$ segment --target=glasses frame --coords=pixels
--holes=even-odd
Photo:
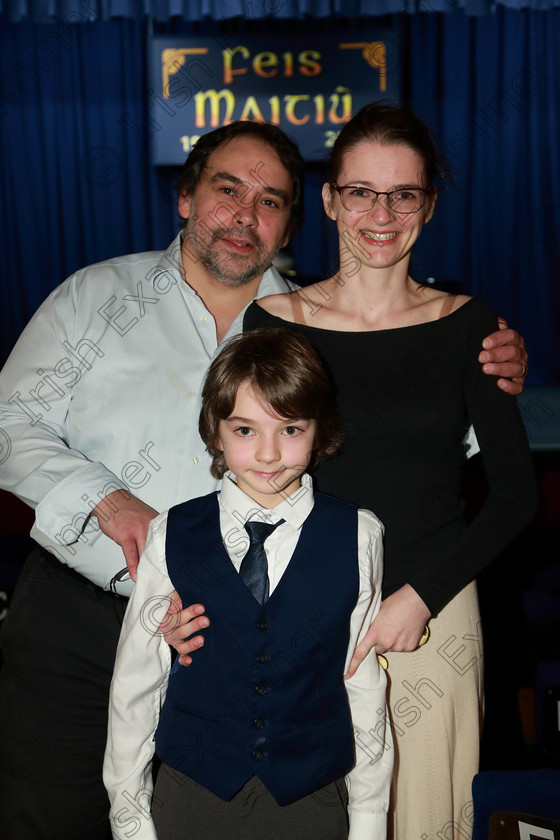
[[[395,189],[388,191],[379,191],[354,184],[347,184],[341,186],[334,182],[330,182],[331,188],[335,189],[339,195],[342,205],[347,212],[362,213],[369,212],[376,204],[380,196],[383,195],[387,197],[387,201],[386,206],[389,211],[403,215],[411,215],[420,211],[424,206],[428,196],[433,190],[419,187],[411,187],[407,189],[419,191],[424,195],[422,204],[417,209],[408,211],[400,210],[391,206],[389,202],[389,195],[403,191],[408,188]],[[361,189],[376,196],[372,200],[371,208],[366,208],[363,210],[357,210],[349,209],[344,203],[342,194],[344,189],[352,188]]]
[[[125,567],[115,574],[111,580],[109,586],[110,591],[114,594],[118,596],[119,594],[116,587],[120,583],[131,579],[130,574],[128,567]]]

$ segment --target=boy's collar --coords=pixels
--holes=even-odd
[[[228,471],[224,476],[220,493],[220,506],[231,515],[236,515],[236,519],[240,519],[244,522],[253,519],[275,522],[283,519],[295,529],[299,530],[312,510],[314,503],[314,497],[311,477],[305,473],[301,475],[301,486],[272,509],[262,507],[237,486],[234,474]]]

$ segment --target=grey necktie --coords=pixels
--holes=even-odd
[[[239,573],[242,579],[260,605],[267,601],[269,594],[268,565],[264,544],[267,537],[285,520],[280,520],[277,524],[255,521],[245,523],[245,527],[250,539],[250,545],[247,553],[243,559]]]

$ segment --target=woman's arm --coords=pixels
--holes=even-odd
[[[408,581],[433,615],[437,612],[507,546],[514,537],[533,516],[537,506],[537,494],[534,467],[525,428],[515,399],[494,386],[493,382],[482,373],[477,358],[481,340],[495,321],[494,313],[484,301],[477,299],[465,311],[465,321],[457,340],[464,357],[463,390],[467,415],[474,426],[481,452],[488,485],[488,494],[480,511],[446,550],[435,556],[421,557]]]
[[[348,676],[353,676],[360,665],[374,646],[378,655],[390,651],[400,652],[416,650],[431,615],[426,605],[410,585],[406,584],[384,600],[377,615],[355,650],[348,668]]]
[[[489,485],[489,494],[480,512],[447,551],[435,557],[419,559],[416,570],[407,584],[387,598],[363,641],[356,650],[348,671],[353,674],[374,644],[382,651],[385,644],[387,650],[413,650],[417,645],[427,620],[440,609],[502,551],[515,535],[532,516],[536,508],[536,488],[533,465],[526,434],[515,400],[509,395],[494,387],[493,382],[483,375],[477,360],[480,342],[495,322],[495,317],[485,302],[477,301],[475,316],[468,325],[465,352],[464,393],[469,417],[473,423],[479,441]]]

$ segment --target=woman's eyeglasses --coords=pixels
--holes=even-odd
[[[331,183],[331,187],[338,191],[343,207],[350,212],[366,212],[374,206],[380,196],[386,196],[386,207],[391,211],[403,214],[417,213],[424,205],[430,191],[422,188],[402,188],[389,191],[378,191],[360,186],[350,185],[339,186],[335,183]]]

